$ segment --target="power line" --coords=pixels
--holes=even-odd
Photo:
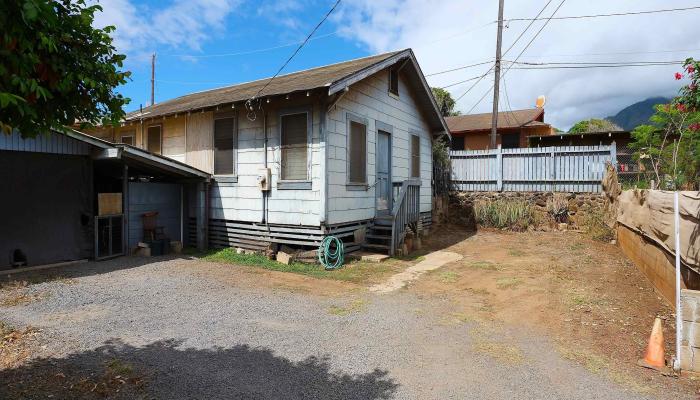
[[[454,101],[457,102],[477,86],[480,81],[489,74],[489,73],[495,66],[495,62],[484,74],[461,95]],[[503,54],[504,55],[508,53],[512,48],[532,25],[534,21],[528,25],[521,33],[511,45]],[[534,18],[538,18],[545,10],[548,7],[552,0],[549,0],[545,5],[538,13]]]
[[[566,0],[562,0],[554,11],[542,26],[525,46],[518,55],[513,61],[513,63],[517,62],[518,60],[541,33],[561,7],[562,7]],[[484,94],[477,102],[466,114],[470,114],[483,100],[494,87],[493,84],[490,89],[485,92]],[[510,64],[506,69],[501,78],[502,80],[510,70],[514,64]]]
[[[637,67],[648,67],[659,66],[678,65],[682,65],[684,62],[668,62],[664,63],[659,63],[637,64],[612,64],[594,65],[571,65],[549,66],[544,65],[542,66],[530,66],[516,67],[510,68],[516,70],[533,70],[556,69],[581,69],[604,68],[614,68]]]
[[[468,82],[484,77],[484,76],[488,74],[483,74],[485,75],[481,75],[470,78],[456,82],[446,85],[444,85],[439,88],[444,89]]]
[[[304,41],[298,41],[276,46],[245,51],[229,53],[207,54],[160,54],[160,56],[191,58],[209,58],[224,57],[248,55],[260,53],[294,46],[304,43]],[[337,34],[341,32],[341,29],[336,31],[321,35],[308,39],[310,41],[326,38]]]
[[[700,6],[694,6],[692,7],[678,8],[668,9],[652,10],[644,11],[611,13],[607,14],[597,14],[573,16],[564,16],[551,18],[551,20],[558,20],[581,19],[591,18],[606,17],[627,16],[648,14],[673,12],[700,9]],[[539,18],[518,18],[506,19],[505,22],[522,21],[529,21],[546,20],[543,18]]]
[[[428,74],[424,76],[427,77],[439,75],[447,73],[461,70],[478,66],[488,64],[492,62],[491,60],[483,62],[462,66],[451,69],[435,72]]]
[[[297,54],[304,46],[318,29],[328,18],[335,10],[339,4],[340,4],[341,0],[337,0],[333,6],[326,14],[323,18],[314,28],[311,32],[306,38],[292,54],[278,70],[267,82],[252,98],[253,99],[257,98],[269,85],[289,63]]]
[[[552,57],[567,57],[590,56],[595,56],[618,55],[630,55],[653,54],[676,53],[684,53],[691,52],[700,51],[700,47],[695,49],[686,49],[670,50],[648,51],[615,52],[588,53],[568,54],[548,54],[545,56]],[[533,55],[530,56],[526,55],[523,57],[541,57],[543,56]]]
[[[683,63],[683,60],[663,60],[659,61],[627,61],[605,62],[546,62],[530,62],[508,61],[510,63],[520,65],[530,65],[534,66],[549,65],[608,65],[631,64],[648,64],[671,63],[669,64]]]

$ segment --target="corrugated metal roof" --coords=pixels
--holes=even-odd
[[[300,91],[305,91],[332,85],[333,83],[381,62],[401,52],[395,51],[315,68],[279,76],[274,79],[260,96],[280,95]],[[254,81],[190,94],[143,108],[142,112],[138,111],[127,113],[126,120],[134,120],[142,117],[149,118],[183,112],[225,104],[247,100],[256,95],[261,88],[268,82],[269,78]]]
[[[472,114],[444,118],[451,133],[464,132],[482,130],[487,130],[491,129],[492,119],[492,113],[485,113],[481,114]],[[498,115],[498,128],[515,128],[530,124],[538,119],[545,111],[540,108],[529,109],[499,112]]]

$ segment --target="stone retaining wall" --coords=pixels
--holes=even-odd
[[[601,193],[563,193],[541,192],[453,192],[451,196],[453,205],[458,207],[479,201],[497,200],[502,199],[506,201],[527,201],[534,205],[537,212],[544,215],[548,215],[547,206],[548,202],[556,195],[565,196],[568,206],[568,214],[569,224],[576,225],[579,220],[592,212],[599,213],[603,213],[606,208],[606,201],[605,196]],[[454,213],[451,217],[458,217]]]

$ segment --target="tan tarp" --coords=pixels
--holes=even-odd
[[[641,233],[648,238],[656,242],[670,252],[675,254],[674,221],[674,192],[654,190],[625,190],[616,198],[617,221],[626,226]],[[700,192],[683,191],[679,193],[680,235],[681,259],[685,264],[695,267],[700,267]]]

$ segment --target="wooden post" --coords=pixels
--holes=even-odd
[[[498,111],[500,84],[501,56],[502,37],[503,25],[504,0],[499,0],[498,23],[495,68],[495,74],[493,91],[493,97],[492,122],[490,140],[490,148],[492,149],[496,148],[497,138]]]
[[[551,167],[550,171],[551,191],[553,192],[555,191],[556,177],[556,162],[555,164],[556,154],[554,147],[551,152]]]
[[[206,231],[207,221],[205,221],[206,217],[206,183],[200,181],[196,186],[196,232],[197,248],[199,251],[203,251],[207,249],[206,236]]]
[[[503,187],[503,169],[502,154],[502,150],[501,145],[497,145],[496,152],[496,170],[497,178],[496,191],[502,191]]]

